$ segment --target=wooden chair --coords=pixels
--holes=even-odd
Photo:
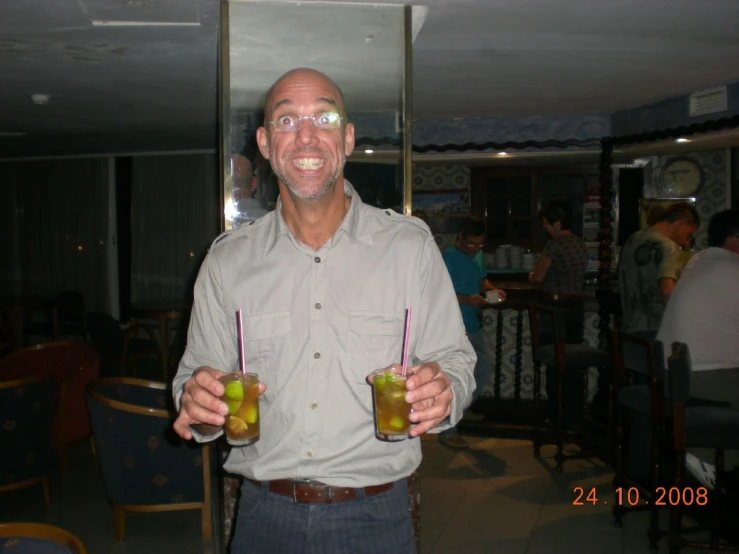
[[[614,478],[614,487],[617,497],[612,510],[616,527],[622,527],[624,514],[629,511],[650,511],[650,524],[648,535],[650,549],[656,550],[661,534],[658,525],[658,511],[660,507],[652,499],[654,492],[664,481],[662,461],[666,456],[665,450],[666,442],[665,428],[669,402],[665,396],[665,368],[662,342],[614,331],[612,337],[615,371],[615,392],[617,405],[616,450],[616,474]],[[624,441],[628,438],[630,432],[643,431],[648,434],[649,449],[629,453],[632,459],[643,452],[648,460],[647,474],[643,476],[628,475],[624,467],[625,449]],[[642,497],[649,499],[649,503],[626,507],[623,500],[626,490],[632,486],[637,486]],[[638,425],[639,418],[648,422],[648,429]],[[637,424],[630,429],[630,420],[637,420]]]
[[[88,333],[92,342],[97,348],[101,356],[101,361],[105,369],[105,376],[119,375],[123,377],[127,369],[131,369],[134,377],[136,376],[138,363],[142,360],[148,358],[157,358],[160,354],[159,345],[151,329],[145,328],[148,338],[138,337],[139,329],[135,326],[130,326],[123,331],[118,322],[110,315],[91,311],[87,316],[87,325]]]
[[[54,445],[58,449],[63,472],[67,470],[67,453],[68,445],[89,436],[90,426],[84,399],[84,386],[99,375],[99,356],[94,346],[88,343],[71,341],[73,342],[52,342],[24,348],[0,359],[0,381],[24,378],[29,376],[52,377],[55,381],[55,408]]]
[[[537,459],[540,455],[540,449],[543,444],[541,408],[541,370],[543,365],[556,369],[557,389],[557,420],[554,424],[556,451],[556,470],[561,473],[565,459],[572,456],[565,456],[563,452],[566,432],[564,417],[565,378],[576,372],[581,384],[583,410],[587,404],[587,379],[586,372],[589,367],[610,367],[610,357],[608,352],[582,344],[566,343],[566,330],[563,322],[564,310],[540,304],[531,303],[529,307],[529,319],[531,328],[532,350],[534,365],[534,434],[533,439],[534,455]],[[553,344],[543,344],[542,335],[553,338]]]
[[[726,500],[724,490],[724,451],[731,449],[739,449],[739,410],[720,405],[690,405],[690,386],[691,364],[687,344],[677,342],[672,344],[671,355],[668,360],[670,391],[672,399],[672,432],[675,467],[674,478],[670,491],[677,490],[682,496],[676,501],[668,501],[670,508],[670,525],[669,540],[670,554],[678,554],[683,547],[739,551],[739,544],[729,545],[721,540],[719,530],[723,517]],[[684,479],[685,469],[685,455],[687,447],[715,449],[716,479],[715,491],[711,492],[701,487],[686,487]],[[685,531],[682,526],[683,506],[697,502],[702,498],[706,510],[710,511],[709,524],[710,537],[708,542],[689,541],[684,538]],[[694,500],[688,501],[685,494],[690,494]]]
[[[30,377],[22,379],[0,382],[0,463],[0,492],[41,484],[47,506],[51,506],[49,487],[49,475],[52,462],[52,438],[54,419],[54,382],[51,378]]]
[[[200,510],[203,540],[208,540],[212,537],[209,446],[181,440],[173,431],[172,424],[177,415],[173,408],[171,396],[165,384],[129,378],[106,378],[90,383],[86,390],[94,442],[94,448],[108,498],[113,505],[116,540],[123,540],[125,532],[125,513],[130,512],[155,512],[185,510]]]
[[[81,540],[71,533],[61,528],[50,525],[35,523],[0,523],[0,551],[21,554],[58,554],[63,551],[72,554],[87,554],[87,550]],[[5,544],[5,549],[1,548]]]

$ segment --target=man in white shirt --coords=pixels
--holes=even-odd
[[[689,348],[693,372],[691,376],[691,397],[703,399],[730,402],[733,409],[739,408],[739,210],[727,210],[716,214],[711,220],[708,228],[709,248],[699,253],[690,260],[671,295],[665,311],[657,337],[664,345],[666,360],[669,356],[672,342],[685,342]],[[711,467],[690,455],[685,463],[694,474],[701,471],[707,474],[697,476],[711,485]],[[739,465],[739,458],[736,453],[726,451],[726,470]]]

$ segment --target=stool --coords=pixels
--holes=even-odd
[[[532,347],[534,366],[534,435],[533,439],[534,455],[538,459],[542,445],[540,408],[541,400],[541,366],[547,366],[556,369],[557,389],[557,415],[555,443],[557,447],[556,459],[556,470],[561,473],[566,457],[563,452],[565,432],[564,411],[565,376],[569,372],[578,372],[578,376],[582,381],[583,406],[587,401],[587,379],[584,374],[589,367],[610,367],[609,352],[582,344],[566,343],[566,331],[564,323],[564,309],[532,303],[529,307],[529,318],[531,329]],[[555,340],[553,344],[542,344],[542,337],[544,333]],[[554,400],[549,397],[549,403]]]

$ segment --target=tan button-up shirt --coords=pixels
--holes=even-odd
[[[413,307],[409,355],[414,364],[434,360],[451,379],[454,396],[450,421],[458,422],[474,391],[473,367],[477,357],[466,336],[456,296],[439,251],[427,227],[415,219],[365,205],[347,181],[344,192],[351,197],[350,208],[338,230],[317,252],[296,240],[284,222],[280,206],[256,222],[229,232],[215,241],[198,275],[186,350],[173,383],[178,406],[184,382],[203,364],[224,371],[238,371],[236,310],[243,310],[244,348],[247,371],[257,373],[267,389],[260,399],[261,439],[252,446],[233,448],[224,468],[255,480],[312,479],[336,486],[370,486],[409,476],[421,462],[419,438],[390,443],[377,440],[374,429],[372,389],[365,379],[373,370],[400,362],[405,308]]]

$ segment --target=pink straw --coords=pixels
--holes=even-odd
[[[402,366],[402,371],[401,375],[405,376],[407,371],[408,353],[409,336],[410,332],[411,316],[411,307],[407,307],[406,312],[404,334],[403,343]]]
[[[240,369],[242,374],[246,374],[246,369],[244,347],[243,325],[242,316],[242,312],[240,308],[237,312],[237,326],[238,332],[239,354],[239,359]]]

